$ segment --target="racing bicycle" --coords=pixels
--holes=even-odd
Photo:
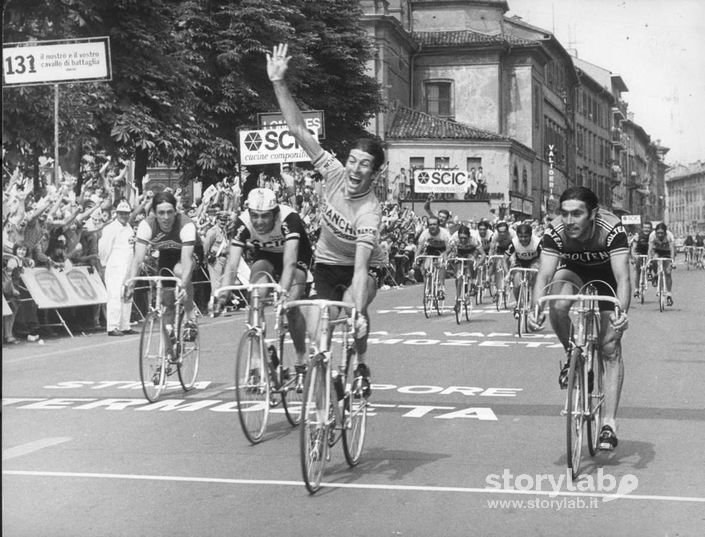
[[[656,293],[659,304],[659,311],[662,312],[665,310],[667,302],[667,293],[666,280],[664,268],[664,263],[672,261],[671,258],[653,257],[652,259],[656,264],[657,268],[655,278],[656,276]]]
[[[473,288],[474,280],[471,280],[466,273],[465,263],[472,262],[474,265],[474,259],[470,258],[455,257],[448,260],[449,263],[456,263],[456,281],[460,281],[460,293],[456,295],[454,308],[456,323],[460,324],[463,311],[467,321],[470,321],[470,314],[472,310],[473,294]]]
[[[426,318],[430,317],[431,309],[435,309],[438,315],[441,315],[444,308],[445,301],[445,297],[443,289],[443,282],[440,281],[440,261],[443,256],[437,255],[421,255],[416,258],[417,263],[426,258],[431,259],[431,267],[424,272],[423,307]]]
[[[619,315],[620,303],[613,295],[597,295],[593,282],[589,282],[577,294],[569,295],[558,294],[544,296],[537,301],[536,310],[536,318],[538,318],[543,304],[556,301],[568,301],[573,302],[570,313],[572,323],[570,344],[567,353],[569,364],[566,404],[561,414],[566,416],[566,443],[567,465],[574,479],[578,477],[582,458],[583,431],[586,427],[588,448],[591,456],[595,455],[599,448],[599,436],[602,425],[604,398],[604,370],[599,350],[600,342],[601,319],[599,302],[609,302],[615,305],[615,312]]]
[[[173,325],[166,323],[165,314],[168,307],[164,302],[165,289],[164,284],[168,282],[179,286],[181,279],[170,276],[138,276],[124,282],[140,281],[148,283],[148,309],[142,327],[139,352],[140,379],[144,395],[149,402],[156,402],[169,385],[168,378],[177,372],[182,389],[187,392],[193,388],[197,377],[200,357],[200,346],[198,330],[186,327],[187,320],[184,314],[183,300],[176,300],[174,296],[174,288],[167,288],[174,299],[174,316]]]
[[[368,407],[366,387],[362,377],[356,377],[355,372],[358,365],[354,339],[354,328],[358,313],[353,305],[344,302],[316,299],[292,300],[284,304],[283,309],[310,307],[318,309],[320,316],[316,341],[312,341],[312,351],[305,379],[302,412],[302,425],[300,429],[300,451],[301,467],[305,486],[311,494],[319,490],[326,463],[330,460],[330,449],[342,438],[344,456],[349,466],[353,467],[359,463],[365,439]],[[331,336],[337,325],[342,330],[342,344],[330,345]],[[332,318],[330,309],[338,309],[344,313],[342,318]]]
[[[513,273],[521,272],[521,279],[519,283],[519,290],[517,298],[516,309],[518,314],[517,319],[517,335],[521,337],[528,332],[527,321],[531,305],[531,297],[532,289],[530,283],[530,275],[539,272],[534,268],[512,267],[509,271],[508,277],[510,280],[510,285],[513,285],[511,278]]]
[[[647,279],[647,275],[649,270],[648,255],[635,255],[635,262],[640,269],[640,272],[638,284],[638,291],[639,295],[640,303],[643,304],[645,299],[645,294],[648,287]]]
[[[266,345],[266,325],[264,307],[276,301],[281,289],[277,282],[225,286],[218,289],[213,296],[228,292],[249,293],[250,297],[246,328],[239,342],[235,366],[235,390],[239,420],[244,434],[251,443],[255,444],[261,442],[267,427],[270,409],[281,402],[288,421],[293,426],[299,425],[301,418],[301,405],[302,393],[296,389],[296,375],[291,368],[284,368],[285,360],[290,360],[294,355],[293,349],[285,344],[287,332],[286,324],[280,310],[275,317],[275,329],[277,346],[273,348]],[[272,295],[265,301],[263,294],[267,291],[272,291]]]

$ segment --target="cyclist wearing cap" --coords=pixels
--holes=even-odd
[[[249,192],[247,200],[247,209],[240,214],[235,223],[231,237],[228,263],[223,278],[223,286],[231,285],[237,272],[245,246],[253,247],[255,251],[251,268],[251,283],[266,283],[273,280],[278,282],[283,290],[283,298],[297,299],[305,295],[306,278],[312,255],[312,250],[303,222],[298,213],[288,206],[278,204],[274,192],[267,188],[254,188]],[[303,387],[304,361],[306,353],[305,322],[298,311],[292,309],[288,314],[289,326],[297,357],[295,367],[298,377],[297,388]],[[227,300],[227,296],[219,296],[214,310],[217,315],[223,308]]]
[[[130,269],[124,281],[137,277],[147,254],[150,249],[158,251],[158,275],[180,277],[180,285],[175,294],[165,293],[163,298],[166,309],[165,316],[167,326],[173,325],[175,311],[174,306],[174,298],[184,298],[184,309],[186,318],[185,329],[185,338],[194,339],[196,330],[192,275],[195,266],[194,259],[194,249],[198,240],[196,228],[191,219],[177,210],[177,201],[173,194],[164,190],[154,195],[151,212],[137,227],[135,250]],[[130,299],[134,291],[135,281],[125,284],[125,299]],[[168,281],[163,287],[171,287]]]
[[[116,207],[116,219],[103,228],[98,244],[99,261],[104,268],[104,280],[107,294],[106,311],[106,328],[109,336],[119,336],[137,333],[130,328],[131,303],[122,301],[121,292],[124,276],[131,265],[135,233],[129,222],[131,211],[131,205],[125,200],[121,200]]]
[[[644,222],[638,234],[632,239],[631,248],[631,256],[635,266],[636,276],[634,281],[639,283],[642,267],[636,256],[641,255],[648,255],[649,251],[649,238],[652,232],[652,226],[651,222]],[[635,297],[639,297],[639,288],[637,284],[634,294]],[[648,279],[651,279],[651,270],[648,266],[647,271]]]
[[[505,253],[507,259],[507,263],[510,268],[531,268],[538,269],[541,249],[540,240],[534,233],[530,224],[523,223],[516,226],[516,236],[512,239],[509,247]],[[518,271],[513,276],[513,291],[515,302],[518,302],[518,298],[520,287],[520,283],[522,276]],[[533,286],[535,278],[533,273],[528,274],[529,284]],[[515,306],[514,311],[514,315],[517,319],[519,315],[518,309]],[[509,283],[509,271],[504,281]]]
[[[275,95],[290,132],[307,154],[325,182],[321,205],[320,237],[316,246],[314,273],[314,285],[319,298],[352,302],[360,314],[355,331],[359,366],[354,375],[363,378],[364,393],[368,397],[370,372],[366,362],[367,341],[369,324],[368,307],[376,295],[377,273],[385,261],[379,245],[382,210],[371,186],[373,182],[383,171],[386,156],[380,143],[371,139],[359,139],[352,144],[345,165],[323,149],[308,129],[300,111],[287,86],[285,79],[289,58],[287,45],[280,44],[267,54],[267,71],[274,88]],[[307,325],[312,331],[314,318],[308,318]]]
[[[471,282],[470,294],[474,294],[475,288],[476,267],[484,261],[485,255],[480,243],[476,238],[472,237],[469,228],[464,225],[460,225],[456,234],[451,237],[450,248],[450,257],[464,258],[469,260],[465,265],[465,273],[468,282]],[[456,287],[457,297],[462,294],[460,274],[456,273]]]
[[[666,224],[661,221],[655,228],[649,237],[648,255],[651,260],[655,257],[668,258],[671,260],[663,263],[663,268],[665,275],[667,294],[667,306],[673,306],[672,289],[672,261],[675,257],[676,248],[675,245],[675,239],[673,235],[667,228]],[[652,261],[651,271],[655,274],[657,270],[655,261]],[[656,285],[656,278],[653,278],[653,284]]]
[[[563,192],[559,200],[561,213],[549,223],[541,240],[540,264],[532,297],[532,306],[550,290],[550,294],[573,294],[587,283],[597,280],[594,284],[599,295],[611,295],[614,288],[621,307],[619,316],[615,313],[613,303],[600,303],[601,319],[599,359],[603,362],[605,395],[603,425],[599,438],[599,449],[613,450],[617,445],[616,418],[624,376],[621,342],[622,332],[628,328],[628,312],[631,296],[628,238],[620,219],[613,214],[599,209],[597,196],[590,190],[584,187],[572,187]],[[550,323],[567,352],[569,346],[572,322],[569,315],[572,302],[554,302],[549,312]],[[542,314],[536,319],[533,308],[529,318],[529,327],[533,330],[539,329],[546,317]],[[559,384],[562,389],[567,388],[569,361],[562,368],[559,377]]]

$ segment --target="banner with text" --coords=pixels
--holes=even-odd
[[[24,268],[21,277],[32,298],[40,309],[73,307],[105,303],[107,299],[106,290],[98,272],[89,273],[88,267],[81,266],[62,271],[55,269],[50,270],[45,268]]]
[[[240,131],[240,153],[242,166],[292,162],[310,161],[309,157],[286,128],[276,127],[262,129]],[[309,129],[317,140],[317,129]]]
[[[621,220],[623,225],[640,225],[641,223],[641,215],[626,214],[621,216]]]
[[[106,81],[112,78],[110,58],[110,48],[109,37],[97,37],[93,38],[56,41],[40,41],[3,44],[3,86],[14,86],[77,82]]]
[[[463,193],[467,191],[470,184],[470,180],[467,171],[456,169],[413,169],[414,187],[414,193]]]
[[[320,110],[302,110],[301,113],[308,129],[317,129],[319,140],[325,139],[325,125],[324,112]],[[258,125],[260,128],[281,127],[286,127],[286,122],[281,112],[270,112],[266,113],[258,113]]]

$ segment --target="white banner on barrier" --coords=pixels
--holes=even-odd
[[[76,266],[63,272],[56,269],[51,270],[44,268],[24,268],[21,277],[32,298],[40,309],[60,308],[100,304],[107,302],[107,292],[98,272],[90,273],[87,266]]]

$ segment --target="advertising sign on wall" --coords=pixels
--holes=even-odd
[[[440,169],[421,168],[413,170],[414,188],[414,193],[463,193],[468,190],[469,182],[469,175],[467,171],[456,169]]]
[[[98,272],[89,273],[88,267],[81,266],[62,271],[55,269],[50,270],[45,268],[25,268],[21,275],[22,279],[32,298],[40,309],[73,307],[105,303],[107,299],[106,290]]]

